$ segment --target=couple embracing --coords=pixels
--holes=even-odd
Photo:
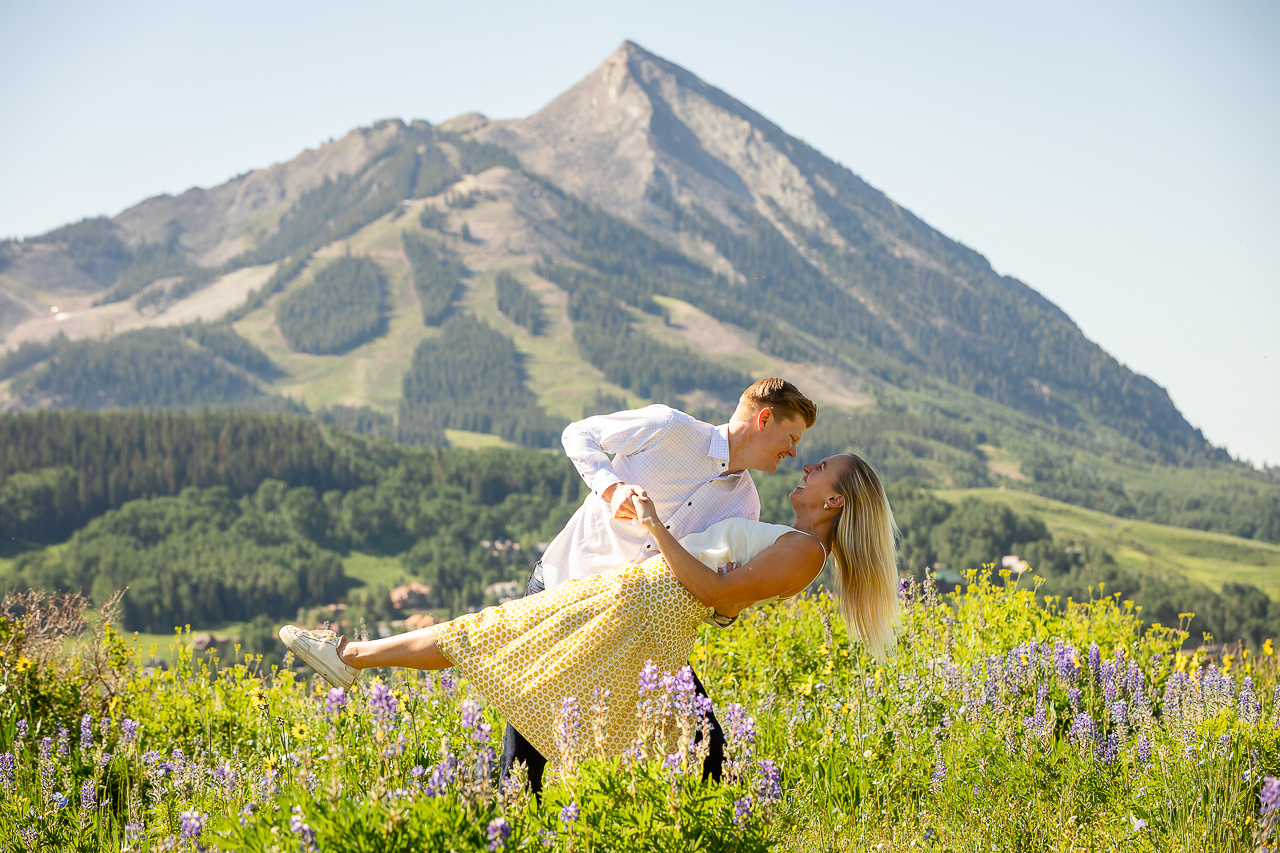
[[[365,667],[399,667],[433,670],[455,667],[508,721],[502,761],[504,775],[516,760],[527,764],[531,786],[539,791],[547,756],[555,756],[555,716],[565,697],[589,698],[596,689],[611,691],[604,732],[606,754],[621,755],[636,743],[640,725],[635,712],[639,676],[647,661],[672,673],[686,664],[703,621],[726,627],[747,607],[790,597],[806,589],[830,559],[847,628],[878,658],[892,649],[898,613],[894,522],[877,473],[857,455],[840,454],[803,467],[803,481],[788,495],[796,516],[792,527],[759,522],[760,502],[748,469],[770,472],[794,453],[804,431],[815,423],[818,408],[790,382],[765,378],[745,390],[728,425],[712,426],[664,405],[587,418],[565,428],[562,445],[592,492],[548,548],[529,580],[525,597],[437,625],[378,640],[351,643],[332,633],[285,626],[279,634],[291,651],[336,686],[350,687]],[[712,714],[704,775],[719,778],[724,738]]]

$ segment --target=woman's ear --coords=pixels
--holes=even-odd
[[[823,505],[831,509],[838,509],[842,507],[844,503],[844,497],[838,494],[834,494],[825,501]]]

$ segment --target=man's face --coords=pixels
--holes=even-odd
[[[765,408],[756,414],[753,424],[756,428],[753,444],[753,459],[755,463],[750,467],[770,473],[775,472],[778,466],[785,458],[795,458],[797,447],[805,431],[805,422],[799,417],[784,419],[774,417],[772,408]]]

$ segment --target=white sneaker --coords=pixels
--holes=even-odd
[[[350,688],[358,678],[359,670],[347,664],[340,659],[338,652],[341,638],[332,630],[306,630],[293,625],[286,625],[279,630],[279,637],[294,655],[314,669],[335,687]]]

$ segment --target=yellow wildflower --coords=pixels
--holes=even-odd
[[[33,666],[33,661],[25,656],[20,656],[16,665],[16,671],[20,673]]]
[[[1262,648],[1265,655],[1270,656],[1274,654],[1273,643],[1271,637],[1265,640]]]

